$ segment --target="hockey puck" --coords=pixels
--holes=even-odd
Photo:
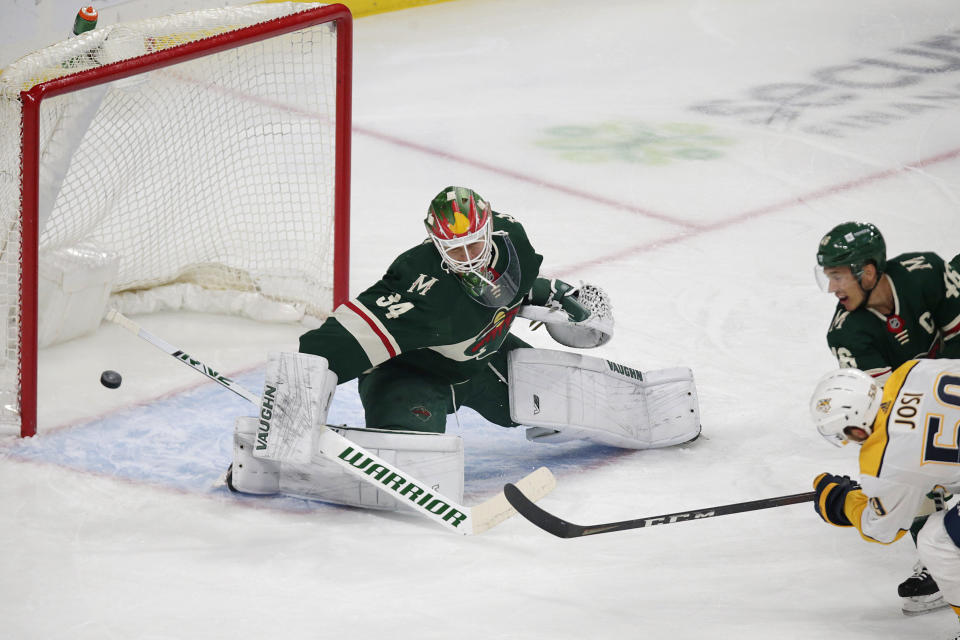
[[[101,373],[100,381],[103,386],[112,389],[120,387],[122,381],[122,377],[118,372],[111,370],[106,370]]]

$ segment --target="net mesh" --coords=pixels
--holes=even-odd
[[[45,256],[78,248],[116,257],[115,300],[179,284],[254,296],[320,318],[332,311],[333,279],[337,37],[334,23],[325,23],[43,100],[40,108],[39,219],[41,272]],[[21,91],[54,78],[132,58],[320,6],[303,3],[273,3],[192,12],[95,29],[18,60],[0,74],[0,316],[6,319],[1,392],[8,411],[16,406],[19,322],[36,320],[19,316],[21,218]]]

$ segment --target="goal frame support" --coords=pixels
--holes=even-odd
[[[38,363],[39,208],[40,107],[44,99],[144,73],[292,32],[322,23],[335,22],[337,31],[336,113],[334,203],[334,268],[333,309],[348,299],[349,275],[349,225],[352,87],[352,15],[346,5],[334,4],[308,10],[228,32],[42,82],[21,93],[21,249],[19,347],[20,370],[18,399],[21,437],[33,437],[37,431]]]

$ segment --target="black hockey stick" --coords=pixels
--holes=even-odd
[[[611,532],[707,518],[724,515],[802,503],[812,501],[815,497],[815,492],[802,493],[688,511],[610,523],[585,526],[568,522],[544,510],[529,499],[515,485],[507,483],[504,487],[504,494],[511,505],[525,518],[545,531],[562,538],[572,538]]]

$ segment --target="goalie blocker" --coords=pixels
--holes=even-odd
[[[697,394],[691,369],[682,367],[643,372],[605,359],[561,351],[530,348],[511,351],[508,364],[511,419],[528,427],[527,439],[539,442],[559,442],[577,439],[585,439],[617,447],[636,449],[663,448],[698,438],[701,429]]]

